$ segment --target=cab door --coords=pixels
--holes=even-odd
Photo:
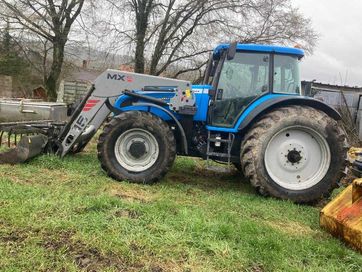
[[[211,108],[210,120],[211,126],[228,127],[232,127],[240,114],[254,99],[262,94],[270,91],[270,73],[270,55],[263,53],[257,53],[237,52],[233,59],[227,60],[226,55],[221,69],[219,77],[214,77],[214,84],[216,92],[215,100]]]

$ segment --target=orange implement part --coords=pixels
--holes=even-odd
[[[332,234],[342,239],[353,247],[362,252],[362,179],[357,179],[333,200],[323,208],[320,214],[320,225]]]

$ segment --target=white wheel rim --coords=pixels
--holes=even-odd
[[[268,174],[273,181],[282,187],[291,190],[302,190],[310,188],[319,183],[324,177],[328,171],[331,160],[330,148],[325,138],[318,132],[308,127],[302,126],[291,126],[282,130],[272,137],[268,144],[265,152],[264,161]]]
[[[116,158],[119,164],[124,168],[129,171],[134,172],[141,172],[146,170],[150,168],[154,165],[158,158],[159,154],[159,146],[157,141],[155,137],[149,132],[142,129],[136,128],[134,129],[128,130],[121,134],[117,140],[114,149]]]

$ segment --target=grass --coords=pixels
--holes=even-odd
[[[0,148],[0,152],[5,152],[9,150],[10,148],[8,146],[8,133],[5,132],[0,139],[1,143]],[[15,139],[13,135],[10,139],[10,142],[13,146]],[[17,140],[18,140],[21,138],[18,136]],[[1,134],[1,130],[0,132]]]
[[[101,171],[93,145],[84,153],[62,159],[52,156],[41,156],[26,164],[14,166],[0,165],[0,271],[7,271],[236,271],[362,271],[362,257],[322,230],[318,224],[319,208],[292,204],[288,202],[257,196],[248,183],[242,182],[236,173],[219,174],[207,171],[201,161],[188,158],[178,158],[171,172],[159,183],[153,186],[147,186],[116,182]]]
[[[2,145],[1,147],[0,145],[0,152],[5,152],[9,150],[10,149],[6,146]]]

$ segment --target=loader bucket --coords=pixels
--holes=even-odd
[[[333,235],[343,240],[354,248],[355,248],[362,253],[362,179],[357,179],[343,191],[333,200],[324,207],[320,213],[320,226],[325,229]]]
[[[0,153],[0,164],[15,164],[22,163],[42,153],[48,141],[48,137],[44,135],[41,134],[33,136],[23,136],[16,147],[7,151]]]

